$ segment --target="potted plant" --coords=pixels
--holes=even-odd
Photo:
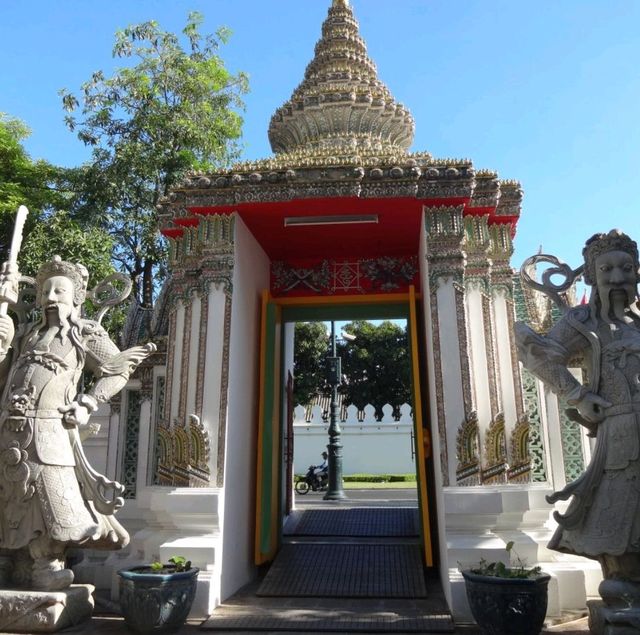
[[[520,558],[513,549],[513,540],[505,546],[509,556],[513,550],[515,557],[515,565],[510,567],[501,562],[490,563],[482,559],[477,567],[461,571],[465,581],[467,596],[473,617],[486,635],[538,635],[542,629],[547,609],[547,587],[551,576],[541,571],[539,566],[530,568]]]
[[[187,619],[196,591],[199,568],[191,566],[191,562],[180,556],[173,556],[166,565],[156,561],[149,565],[138,566],[118,571],[120,578],[120,605],[127,627],[140,634],[155,633],[168,633],[178,630]]]

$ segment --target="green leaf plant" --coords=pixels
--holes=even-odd
[[[164,564],[158,561],[151,563],[150,567],[153,573],[180,572],[189,571],[192,567],[191,561],[181,556],[174,556],[169,559],[168,564]]]
[[[477,566],[470,569],[472,573],[485,576],[492,577],[514,579],[527,579],[536,578],[541,572],[540,566],[529,567],[525,560],[523,560],[515,550],[513,541],[508,541],[505,548],[513,565],[508,567],[502,561],[494,562],[487,562],[484,558],[480,560]],[[458,563],[462,570],[462,565]]]

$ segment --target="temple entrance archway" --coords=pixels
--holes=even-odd
[[[289,512],[287,498],[292,486],[290,466],[292,455],[287,450],[287,403],[287,368],[284,362],[286,345],[292,345],[292,336],[287,337],[296,321],[338,321],[356,319],[403,319],[407,321],[408,345],[411,361],[413,432],[418,499],[421,549],[425,567],[434,567],[434,517],[430,456],[430,431],[421,389],[426,383],[420,360],[425,344],[421,339],[422,329],[414,287],[410,287],[408,293],[380,295],[302,298],[272,298],[268,292],[263,292],[260,364],[261,368],[257,469],[255,564],[267,563],[274,558],[281,544],[283,520]]]

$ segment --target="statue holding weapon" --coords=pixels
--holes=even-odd
[[[65,567],[65,552],[68,547],[119,549],[128,544],[129,536],[113,515],[123,504],[123,486],[95,472],[84,455],[81,439],[88,426],[91,413],[123,388],[137,365],[156,349],[152,343],[120,352],[99,322],[106,309],[125,298],[130,291],[130,284],[121,292],[104,293],[110,281],[100,283],[101,295],[87,290],[89,274],[83,265],[64,261],[58,256],[41,266],[34,281],[19,275],[17,261],[26,208],[20,208],[9,259],[3,266],[0,282],[0,588],[22,587],[34,590],[53,591],[67,588],[73,582],[73,572]],[[35,281],[35,307],[25,303],[18,284]],[[81,308],[88,295],[99,310],[97,321],[82,317]],[[18,317],[17,324],[6,313],[10,307]],[[30,566],[15,567],[16,559],[25,562]]]

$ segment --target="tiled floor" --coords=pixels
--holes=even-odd
[[[418,510],[414,508],[349,508],[347,509],[314,509],[302,511],[295,511],[287,522],[284,532],[285,536],[315,536],[319,537],[330,536],[361,537],[403,537],[418,536]]]
[[[421,598],[427,595],[419,546],[415,544],[315,544],[301,543],[284,545],[256,593],[261,596],[345,598]]]

